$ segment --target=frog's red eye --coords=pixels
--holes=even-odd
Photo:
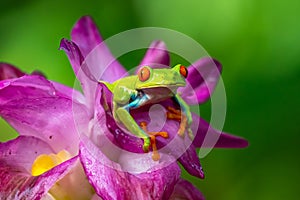
[[[138,76],[139,80],[143,82],[149,79],[150,75],[150,69],[148,67],[145,67],[141,68],[138,72]]]
[[[181,65],[180,68],[180,73],[183,77],[187,78],[188,74],[188,72],[187,68]]]

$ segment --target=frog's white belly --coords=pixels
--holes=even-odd
[[[160,88],[151,88],[142,90],[144,94],[145,95],[147,96],[147,100],[145,101],[140,105],[138,106],[142,106],[144,105],[158,103],[174,96],[175,94],[172,89],[166,87],[162,87]]]

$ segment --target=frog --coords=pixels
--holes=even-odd
[[[143,145],[142,147],[144,152],[148,152],[152,141],[151,136],[145,127],[139,126],[130,113],[130,110],[136,109],[146,105],[159,103],[167,99],[172,98],[176,101],[182,110],[178,111],[173,108],[168,108],[169,112],[169,119],[179,119],[184,115],[185,122],[180,124],[180,128],[177,133],[182,136],[186,129],[191,137],[192,133],[190,128],[192,121],[192,117],[189,106],[177,92],[177,88],[186,86],[186,79],[188,75],[188,71],[187,68],[180,64],[178,64],[171,68],[152,68],[149,66],[141,66],[135,75],[130,75],[119,79],[112,83],[99,80],[113,93],[112,102],[112,110],[113,116],[118,125],[124,128],[137,137],[143,139]],[[159,135],[168,135],[162,133]]]

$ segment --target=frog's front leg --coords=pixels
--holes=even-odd
[[[149,152],[150,142],[150,138],[144,131],[136,122],[130,114],[129,111],[130,104],[120,107],[118,107],[115,111],[116,116],[118,119],[118,121],[122,123],[128,131],[140,138],[142,138],[144,141],[143,148],[144,152]]]
[[[176,94],[174,97],[179,104],[183,110],[183,111],[187,118],[188,125],[191,125],[192,121],[193,121],[189,106],[181,97],[179,94]]]
[[[193,121],[189,106],[187,104],[180,96],[181,95],[177,94],[174,96],[175,101],[180,105],[182,111],[178,110],[174,109],[176,108],[169,107],[167,108],[169,112],[167,113],[167,117],[170,119],[174,119],[180,121],[180,126],[178,132],[178,133],[180,136],[184,136],[184,133],[187,128],[188,135],[192,140],[194,137],[190,127]],[[183,115],[182,113],[183,111]]]

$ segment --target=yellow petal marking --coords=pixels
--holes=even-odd
[[[34,176],[38,176],[42,174],[56,166],[67,160],[71,158],[71,155],[66,150],[62,150],[56,154],[42,154],[38,156],[35,160],[32,165],[31,174]]]

